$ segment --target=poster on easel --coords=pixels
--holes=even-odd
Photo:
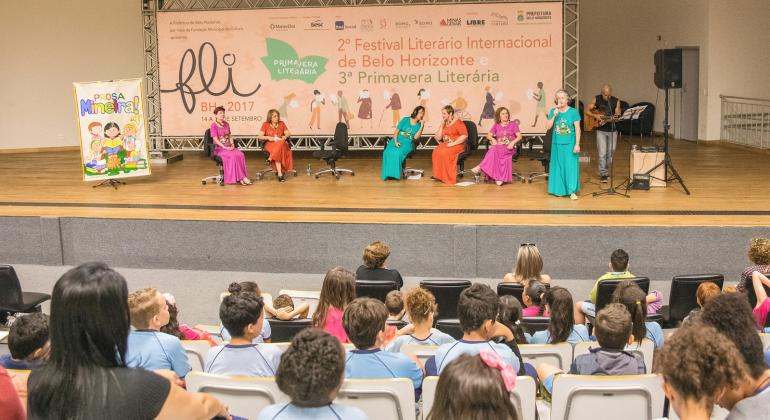
[[[141,79],[125,79],[121,80],[79,83],[73,83],[76,101],[77,117],[81,151],[81,170],[84,181],[105,181],[115,179],[150,175],[148,145]]]

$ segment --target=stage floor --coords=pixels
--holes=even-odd
[[[692,195],[686,195],[678,183],[648,191],[630,191],[630,198],[619,196],[590,196],[602,187],[598,183],[594,135],[586,132],[583,145],[591,159],[591,163],[581,163],[581,197],[577,201],[549,196],[545,179],[541,178],[530,184],[516,183],[499,187],[493,184],[480,184],[464,187],[442,184],[430,179],[430,151],[419,151],[408,166],[427,169],[422,180],[380,181],[380,154],[352,151],[338,165],[356,171],[356,176],[343,175],[339,181],[328,175],[318,179],[305,175],[309,164],[314,172],[325,168],[324,162],[313,159],[309,153],[295,153],[295,165],[299,175],[279,184],[272,173],[250,186],[201,185],[200,178],[217,173],[215,165],[200,153],[186,152],[183,160],[164,166],[154,165],[151,177],[126,179],[127,184],[116,190],[109,187],[91,188],[96,184],[83,182],[77,170],[80,158],[77,152],[45,152],[26,154],[0,154],[0,216],[30,216],[300,222],[469,224],[480,225],[683,226],[770,226],[768,153],[723,144],[705,145],[682,141],[672,141],[671,156]],[[621,138],[616,155],[615,179],[616,185],[628,174],[630,142]],[[517,172],[528,174],[542,169],[539,162],[521,158],[515,165]],[[251,175],[264,165],[262,153],[247,153],[247,164]],[[482,159],[484,151],[480,149],[466,164],[469,169]]]

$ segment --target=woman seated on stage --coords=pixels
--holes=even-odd
[[[231,132],[229,124],[225,119],[225,111],[224,107],[220,106],[214,109],[215,121],[210,128],[210,133],[216,146],[215,153],[222,160],[224,175],[224,183],[229,184],[239,183],[242,185],[251,185],[252,183],[247,176],[245,156],[242,151],[236,148],[231,137]]]
[[[414,150],[415,146],[414,142],[420,137],[423,127],[422,121],[426,110],[421,106],[417,106],[413,111],[409,117],[404,117],[398,124],[393,136],[392,140],[388,142],[383,154],[382,172],[381,176],[382,180],[393,179],[399,180],[402,172],[403,163],[407,156]]]
[[[293,163],[292,152],[286,139],[291,135],[285,123],[281,121],[279,111],[275,109],[268,110],[266,122],[263,123],[258,135],[259,139],[266,141],[264,148],[269,154],[268,161],[276,172],[279,182],[284,182],[285,178],[283,174],[287,171],[293,170]]]
[[[464,144],[468,137],[468,132],[466,126],[460,119],[455,116],[454,109],[450,104],[442,108],[442,123],[435,135],[439,145],[432,153],[432,170],[433,174],[432,178],[443,182],[452,184],[456,183],[457,169],[457,162],[459,154],[465,150]]]
[[[495,123],[490,129],[486,136],[490,143],[490,146],[482,162],[471,170],[475,174],[484,173],[487,178],[494,181],[499,186],[512,181],[512,159],[516,152],[516,145],[522,138],[518,124],[515,122],[510,121],[510,113],[506,107],[499,107],[494,115]]]

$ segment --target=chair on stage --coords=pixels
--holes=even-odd
[[[477,127],[474,122],[467,120],[462,121],[465,125],[468,133],[468,137],[465,143],[465,150],[458,155],[457,164],[457,178],[463,178],[465,174],[474,174],[469,170],[465,170],[465,160],[475,152],[478,149],[479,139]]]
[[[420,282],[420,287],[430,291],[435,297],[438,308],[438,313],[437,320],[450,319],[455,319],[458,317],[457,312],[457,307],[460,295],[463,291],[471,286],[471,282],[467,280],[424,280]]]
[[[539,152],[533,149],[534,142],[536,141],[536,137],[530,137],[528,144],[528,151],[532,159],[540,162],[543,166],[543,170],[539,172],[533,172],[529,174],[528,181],[529,183],[538,178],[544,178],[548,181],[549,174],[551,149],[552,143],[552,129],[550,129],[542,137],[542,148]]]
[[[425,170],[415,168],[407,167],[407,159],[412,159],[417,151],[418,147],[423,144],[421,140],[425,137],[421,135],[421,137],[413,141],[413,148],[411,152],[407,155],[402,165],[402,178],[407,178],[408,176],[419,175],[423,175]]]
[[[522,175],[515,170],[514,164],[516,164],[522,152],[522,143],[521,141],[516,144],[515,148],[517,153],[512,157],[512,180],[517,179],[523,183],[525,183],[528,178]]]
[[[369,280],[356,280],[356,297],[368,297],[377,299],[385,303],[385,296],[391,291],[399,289],[395,281]]]
[[[269,140],[262,140],[258,140],[259,148],[264,154],[266,164],[265,168],[257,171],[254,177],[257,181],[263,178],[265,174],[275,171],[270,163],[269,158],[269,153],[266,149],[265,146]],[[288,171],[284,170],[284,175],[291,174],[296,177],[297,175],[297,171],[293,169]],[[291,149],[291,144],[288,137],[285,140]]]
[[[210,133],[210,129],[207,129],[204,134],[204,154],[212,160],[215,161],[216,165],[219,170],[219,174],[217,175],[205,177],[201,179],[202,184],[206,185],[208,181],[213,181],[217,183],[221,186],[224,186],[224,173],[222,160],[219,156],[215,154],[215,146],[213,140],[213,138]]]
[[[660,311],[665,324],[672,328],[678,327],[685,317],[689,314],[691,310],[698,307],[696,299],[696,293],[699,286],[705,282],[711,282],[717,285],[721,290],[724,282],[724,276],[720,274],[700,274],[696,275],[682,275],[674,276],[671,282],[669,305],[663,306]]]
[[[52,297],[48,294],[22,291],[19,279],[12,265],[0,265],[0,324],[5,322],[7,315],[11,315],[17,313],[32,313],[41,311],[41,304]]]
[[[336,126],[331,150],[324,150],[324,143],[321,144],[321,150],[313,152],[313,156],[325,161],[329,165],[329,169],[320,171],[314,174],[315,178],[319,178],[323,173],[330,173],[334,175],[336,179],[339,179],[342,173],[348,173],[352,176],[355,176],[354,171],[336,167],[336,161],[342,157],[348,150],[348,126],[344,123],[338,123]]]

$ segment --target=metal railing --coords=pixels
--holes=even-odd
[[[764,149],[770,148],[770,99],[763,99],[720,95],[721,101],[721,139],[733,143],[746,146]]]

